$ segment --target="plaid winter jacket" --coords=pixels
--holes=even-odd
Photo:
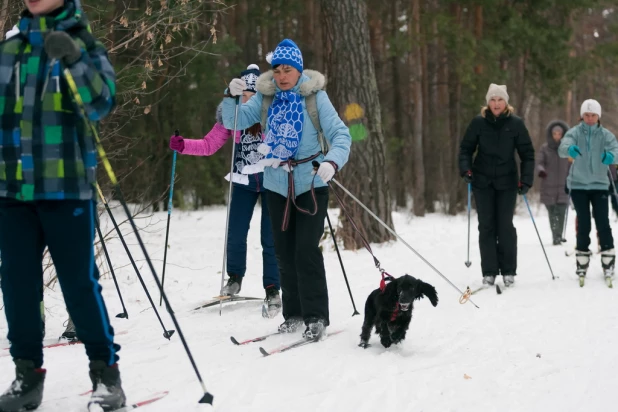
[[[63,75],[64,63],[50,60],[44,50],[44,37],[53,30],[68,32],[82,49],[82,56],[78,61],[67,67],[75,81],[90,120],[96,123],[110,112],[114,105],[115,87],[115,74],[103,45],[90,34],[87,20],[75,0],[67,0],[62,12],[54,17],[50,16],[35,17],[25,11],[18,25],[19,33],[0,44],[0,197],[8,197],[26,201],[39,200],[78,199],[86,200],[95,198],[94,185],[97,165],[96,150],[92,133],[82,117]]]

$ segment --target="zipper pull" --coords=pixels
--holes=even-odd
[[[20,98],[20,89],[21,85],[20,83],[21,79],[20,70],[21,62],[19,61],[15,64],[14,68],[15,78],[15,95],[17,100],[21,99]]]

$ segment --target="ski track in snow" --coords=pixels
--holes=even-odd
[[[544,207],[534,206],[535,219],[557,278],[553,282],[530,218],[521,203],[514,221],[518,231],[519,265],[515,287],[499,297],[492,288],[471,296],[481,309],[459,304],[459,294],[400,242],[371,246],[387,271],[396,276],[410,274],[436,286],[440,302],[434,309],[426,298],[416,303],[406,341],[385,351],[374,334],[366,351],[358,347],[365,298],[379,284],[380,276],[366,250],[342,252],[359,316],[351,317],[353,310],[331,240],[324,243],[330,301],[331,329],[344,331],[321,342],[265,358],[258,351],[259,345],[271,350],[300,336],[273,336],[264,341],[236,347],[228,340],[231,335],[242,341],[274,331],[283,318],[262,319],[260,301],[225,304],[219,317],[219,306],[195,311],[191,310],[219,293],[226,208],[216,207],[198,212],[173,211],[165,287],[208,390],[214,395],[214,408],[197,403],[203,393],[177,334],[167,341],[119,241],[114,238],[108,246],[130,317],[129,321],[113,317],[122,311],[111,277],[103,278],[104,294],[115,330],[129,332],[116,338],[122,346],[120,365],[124,387],[130,402],[139,401],[158,391],[171,391],[167,397],[139,411],[299,411],[372,412],[382,410],[437,412],[582,411],[592,412],[614,410],[618,397],[614,389],[618,359],[615,348],[618,336],[615,290],[608,289],[603,281],[599,255],[594,255],[585,288],[578,288],[574,257],[565,257],[564,248],[551,246],[551,235]],[[465,268],[467,216],[430,215],[419,219],[404,213],[393,213],[396,231],[462,290],[480,286],[481,279],[475,215],[472,223],[471,268]],[[88,396],[78,396],[90,389],[84,345],[46,349],[45,366],[48,370],[42,411],[86,411]],[[249,237],[248,256],[249,266],[241,295],[262,297],[259,210],[255,212]],[[164,245],[166,212],[136,223],[150,226],[142,234],[160,277]],[[58,286],[55,291],[46,291],[47,339],[61,335],[66,314]],[[159,305],[159,292],[127,224],[123,230],[153,299]],[[4,390],[14,377],[11,357],[0,357],[0,390]],[[8,347],[5,314],[0,317],[0,346]],[[569,213],[568,239],[571,249],[574,242],[574,213]],[[157,307],[167,329],[176,329],[164,307]],[[105,233],[112,225],[104,217],[102,224]],[[329,211],[336,218],[338,210]]]

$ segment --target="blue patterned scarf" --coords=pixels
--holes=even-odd
[[[302,134],[304,118],[302,102],[302,96],[292,91],[282,91],[276,93],[273,102],[269,108],[268,113],[268,121],[269,129],[263,144],[266,148],[261,148],[261,153],[268,152],[261,163],[268,165],[285,161],[295,156],[299,147]]]

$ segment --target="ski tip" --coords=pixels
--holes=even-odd
[[[208,404],[213,405],[214,396],[208,392],[206,392],[199,402],[201,404]]]
[[[499,285],[496,285],[496,290],[497,294],[502,294],[502,291]]]
[[[240,345],[240,343],[232,336],[231,335],[230,339],[232,342],[233,343],[236,345]]]
[[[259,347],[259,350],[263,356],[267,356],[271,355],[262,347]]]

